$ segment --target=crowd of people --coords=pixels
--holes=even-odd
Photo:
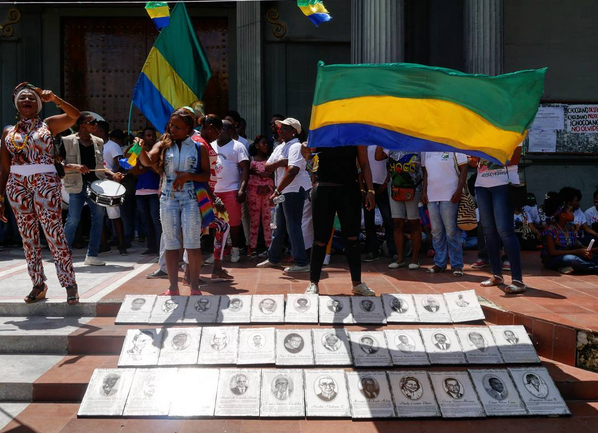
[[[455,278],[464,276],[463,248],[478,247],[478,259],[471,268],[490,267],[491,276],[480,284],[485,287],[505,284],[504,271],[511,271],[511,280],[504,292],[513,294],[525,292],[520,250],[538,250],[544,267],[567,274],[574,272],[598,273],[598,245],[598,190],[594,196],[594,206],[584,213],[580,209],[581,191],[570,187],[549,193],[540,207],[531,193],[523,200],[517,167],[521,152],[520,146],[506,166],[454,152],[418,152],[370,146],[357,146],[310,148],[302,123],[291,117],[273,115],[269,134],[247,139],[244,120],[236,111],[228,111],[223,118],[191,107],[177,108],[160,138],[151,126],[133,136],[114,128],[94,112],[82,112],[48,91],[23,82],[14,89],[13,98],[19,117],[17,124],[3,129],[0,176],[0,220],[6,225],[0,231],[14,242],[22,242],[33,287],[25,302],[32,303],[45,298],[47,287],[41,256],[41,242],[48,245],[69,304],[79,302],[71,251],[87,242],[86,266],[104,266],[98,255],[114,246],[125,256],[135,236],[148,244],[143,254],[159,256],[160,268],[147,278],[165,278],[170,284],[164,295],[179,295],[179,267],[182,261],[191,294],[201,294],[202,248],[214,251],[203,264],[213,265],[211,282],[225,282],[235,279],[222,265],[226,257],[236,264],[244,255],[259,268],[280,268],[285,274],[310,273],[306,293],[317,294],[323,267],[329,264],[332,251],[343,252],[349,265],[352,293],[368,296],[376,294],[361,278],[361,262],[374,262],[385,254],[391,257],[390,269],[420,270],[420,254],[433,258],[434,264],[425,271],[435,274],[450,270]],[[460,227],[460,209],[470,192],[476,198],[478,217],[477,229]],[[43,120],[38,116],[44,103],[53,103],[64,112]],[[468,177],[469,167],[475,167],[475,173]]]

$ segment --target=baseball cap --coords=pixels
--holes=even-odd
[[[283,120],[276,120],[275,122],[278,127],[282,124],[286,125],[291,126],[300,134],[302,132],[302,128],[300,123],[297,119],[291,118],[287,118]]]

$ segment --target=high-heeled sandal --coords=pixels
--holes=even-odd
[[[498,275],[494,275],[489,279],[480,283],[480,286],[485,287],[491,287],[500,285],[504,283],[504,278]]]
[[[511,284],[505,287],[505,293],[510,294],[520,294],[525,292],[527,288],[527,287],[522,281],[518,280],[512,280]]]
[[[78,288],[75,286],[69,286],[71,287],[67,287],[67,304],[70,305],[75,305],[79,303],[79,299]],[[76,290],[75,294],[73,295],[68,295],[68,291],[73,289]]]
[[[42,286],[34,286],[31,291],[30,294],[25,297],[24,300],[25,303],[30,304],[35,303],[46,298],[46,296],[48,288],[46,284],[44,284],[42,289]],[[36,294],[34,293],[37,292]]]

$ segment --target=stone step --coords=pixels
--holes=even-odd
[[[0,317],[16,317],[20,316],[25,317],[37,316],[48,317],[84,317],[107,316],[116,317],[122,301],[107,301],[93,302],[81,300],[79,304],[73,305],[69,305],[62,299],[48,299],[32,304],[27,304],[20,300],[6,300],[0,301]]]
[[[2,429],[14,419],[28,407],[30,403],[24,402],[0,402],[0,430]]]
[[[30,402],[33,398],[33,384],[37,380],[64,357],[60,355],[0,355],[1,374],[0,375],[0,401],[5,402]]]

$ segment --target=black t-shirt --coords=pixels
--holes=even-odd
[[[84,146],[79,140],[79,145],[81,161],[81,164],[87,166],[91,170],[96,169],[95,148],[93,144],[89,146]],[[98,179],[94,171],[84,175],[83,176],[83,181],[86,183],[90,183]]]
[[[342,147],[327,148],[321,147],[317,148],[318,165],[317,176],[319,182],[327,182],[345,185],[355,185],[358,179],[357,158],[357,146],[344,146]]]

